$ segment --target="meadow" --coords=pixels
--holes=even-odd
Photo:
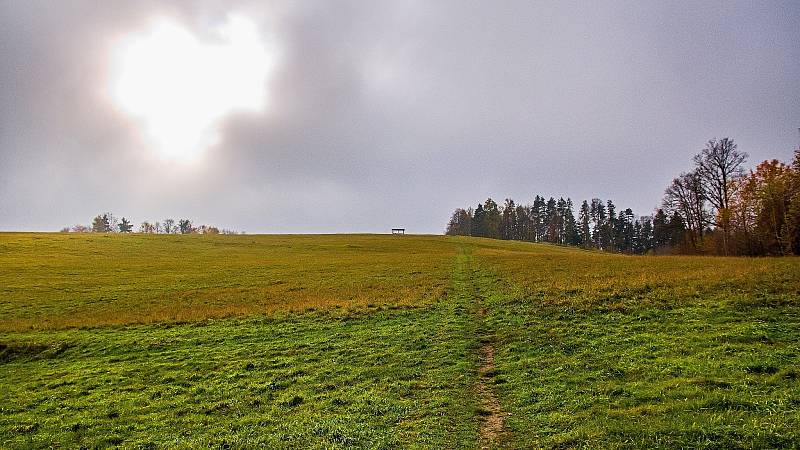
[[[439,298],[448,286],[452,262],[457,249],[446,241],[432,237],[401,241],[354,235],[213,236],[90,234],[15,234],[3,234],[0,240],[0,330],[10,331],[96,327],[110,325],[192,321],[214,318],[283,312],[301,312],[319,309],[384,305],[417,305]]]
[[[800,261],[796,258],[735,258],[622,256],[547,245],[469,238],[363,235],[199,236],[2,233],[0,239],[0,442],[4,448],[68,447],[185,448],[365,448],[655,448],[695,447],[736,448],[800,447]]]

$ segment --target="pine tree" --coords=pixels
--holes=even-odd
[[[132,230],[133,226],[130,221],[129,221],[124,217],[123,216],[118,226],[119,232],[124,233],[130,233]]]
[[[670,231],[667,217],[663,209],[659,208],[656,213],[653,219],[653,247],[656,249],[664,248],[670,245],[670,237],[671,233]]]
[[[577,246],[581,245],[580,235],[578,231],[578,227],[574,216],[573,207],[573,201],[568,197],[565,203],[564,216],[565,244],[570,245]]]
[[[471,235],[478,237],[486,237],[486,221],[484,209],[482,204],[478,204],[474,212],[473,217],[471,223]]]
[[[643,254],[650,252],[653,248],[653,218],[650,216],[642,216],[637,223],[641,224],[638,235],[638,240],[637,244],[639,249],[638,253]]]
[[[593,224],[592,237],[595,247],[600,250],[605,250],[605,245],[603,235],[603,230],[606,226],[606,217],[605,206],[601,199],[597,198],[593,198],[591,202],[590,209]]]
[[[686,226],[681,215],[676,211],[670,219],[668,224],[669,234],[669,247],[677,247],[684,244],[686,235],[691,233]],[[692,246],[694,249],[694,244]]]
[[[516,207],[515,203],[511,198],[506,198],[502,212],[502,218],[500,226],[500,238],[507,240],[512,240],[518,238],[517,228]]]
[[[537,195],[534,200],[532,207],[532,213],[534,232],[535,237],[533,242],[542,242],[546,233],[545,222],[546,222],[545,215],[545,205],[546,203],[544,198]]]
[[[517,205],[516,210],[516,218],[517,222],[516,225],[517,235],[516,239],[521,240],[529,240],[529,225],[528,208],[522,205]]]
[[[581,206],[579,214],[579,231],[582,247],[586,249],[593,247],[592,237],[590,228],[591,216],[590,208],[588,203],[585,199]]]
[[[620,213],[617,222],[616,230],[617,248],[619,252],[632,253],[635,239],[635,218],[633,212],[629,207]]]
[[[500,238],[500,223],[502,219],[500,213],[497,203],[490,198],[488,198],[485,202],[483,207],[485,216],[484,222],[485,220],[486,237],[495,238]]]
[[[616,240],[617,219],[615,210],[615,206],[611,200],[607,200],[607,221],[603,230],[603,236],[604,248],[612,252],[617,251]]]
[[[545,207],[543,217],[543,241],[553,243],[557,242],[558,234],[558,228],[556,206],[556,202],[554,198],[550,197],[545,204]]]

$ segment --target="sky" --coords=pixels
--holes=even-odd
[[[492,199],[530,203],[535,195],[571,197],[576,204],[596,196],[645,215],[654,211],[671,179],[691,167],[691,158],[711,138],[731,137],[749,155],[748,168],[765,159],[790,160],[800,141],[800,1],[704,1],[326,1],[82,1],[0,0],[0,230],[56,231],[65,226],[90,223],[93,216],[108,211],[137,223],[173,217],[253,233],[314,233],[385,232],[403,226],[410,233],[442,233],[452,210]]]

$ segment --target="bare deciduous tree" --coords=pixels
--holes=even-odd
[[[663,205],[665,210],[671,213],[677,213],[685,224],[689,232],[690,244],[697,249],[702,242],[703,230],[708,221],[708,214],[706,210],[704,189],[698,171],[693,171],[688,173],[682,173],[679,177],[675,178],[666,190]]]
[[[710,140],[702,151],[694,157],[697,172],[703,186],[705,198],[716,210],[716,220],[715,224],[721,228],[723,233],[723,247],[726,255],[728,251],[728,235],[730,227],[730,204],[735,186],[734,181],[742,176],[744,172],[742,167],[748,156],[746,152],[739,152],[733,139],[725,138],[718,140],[714,139]]]
[[[169,234],[173,233],[175,229],[175,223],[174,219],[168,218],[163,220],[163,227],[164,233]]]

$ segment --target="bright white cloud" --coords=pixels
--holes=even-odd
[[[140,120],[146,138],[163,158],[188,161],[219,140],[218,123],[226,114],[237,110],[258,112],[262,110],[266,94],[265,90],[266,78],[274,63],[274,53],[268,50],[259,37],[255,25],[244,17],[231,15],[224,24],[214,31],[218,40],[203,42],[183,27],[166,19],[157,20],[147,31],[125,38],[115,50],[115,71],[111,86],[111,97],[121,110]]]

